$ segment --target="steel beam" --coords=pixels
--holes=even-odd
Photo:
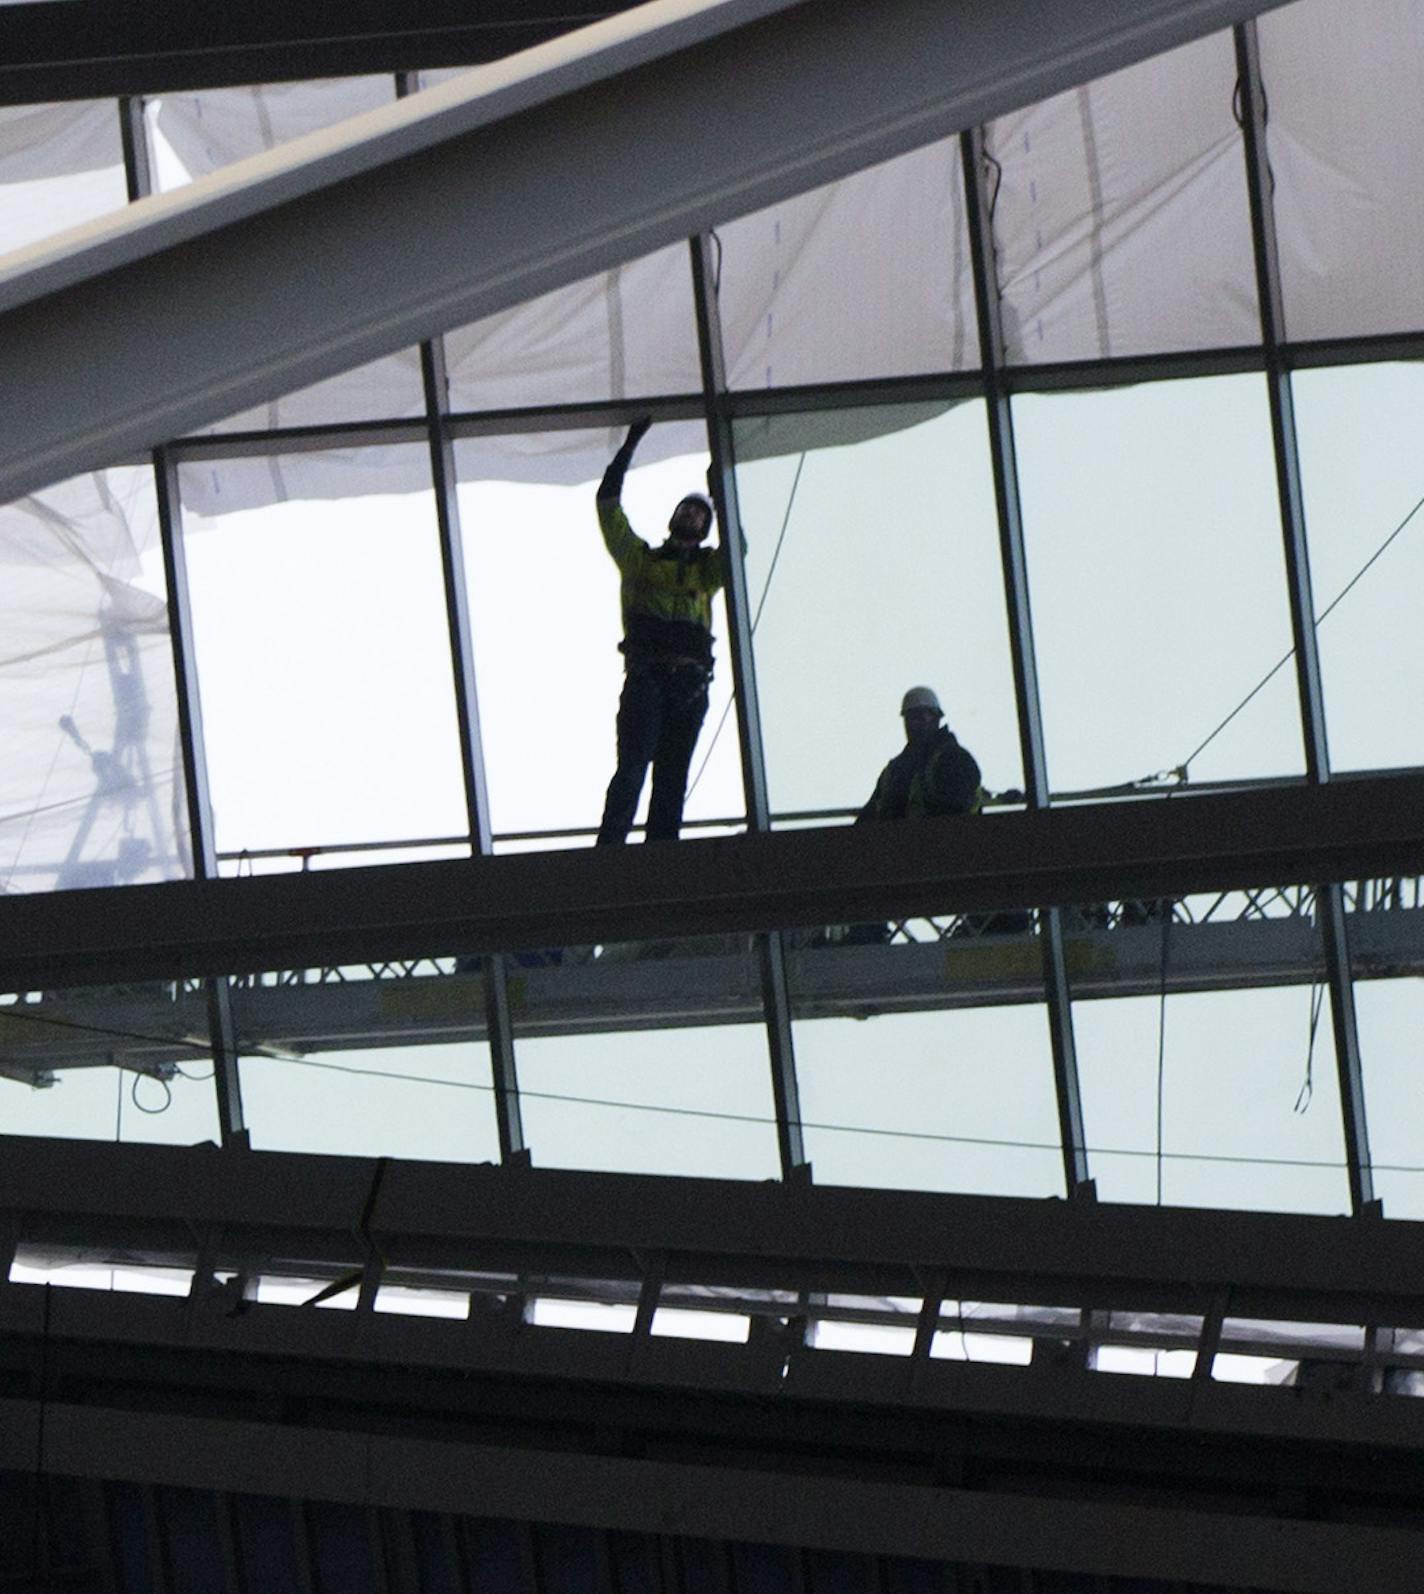
[[[0,326],[8,390],[25,394],[0,436],[0,502],[145,448],[877,162],[1258,12],[1255,0],[1002,0],[992,8],[963,0],[660,0],[266,155],[11,258],[0,269]]]
[[[437,335],[419,345],[433,492],[439,538],[467,824],[474,855],[487,858],[494,853],[474,659],[474,649],[453,438],[449,423],[449,388],[443,338]],[[481,974],[497,1130],[502,1159],[525,1151],[505,959],[494,951],[484,958]],[[398,76],[395,89],[400,99],[418,90],[418,79],[409,73]]]
[[[1258,293],[1298,691],[1307,778],[1321,785],[1330,779],[1325,710],[1290,369],[1283,349],[1285,314],[1273,204],[1273,181],[1267,148],[1267,113],[1256,26],[1250,19],[1235,29],[1238,87]],[[1325,954],[1345,1150],[1354,1209],[1361,1212],[1374,1198],[1363,1080],[1347,930],[1339,882],[1319,885],[1319,918]]]
[[[1024,784],[1030,810],[1044,809],[1051,799],[1043,730],[1012,413],[1008,391],[997,262],[982,129],[976,127],[961,135],[962,167],[981,354],[985,376],[985,403],[993,475]],[[1089,1173],[1061,910],[1051,906],[1044,911],[1042,941],[1044,986],[1066,1189],[1071,1193],[1088,1182]]]
[[[589,849],[286,874],[11,896],[0,901],[0,990],[27,991],[159,977],[168,978],[641,939],[1135,898],[1155,898],[1304,881],[1383,878],[1424,874],[1424,774],[1241,793],[1093,805],[899,826],[848,827],[686,841],[669,848]]]
[[[159,447],[152,455],[156,507],[163,559],[189,847],[188,865],[194,879],[212,880],[218,877],[215,829],[209,789],[177,466],[169,450]],[[206,980],[208,1029],[217,1117],[223,1144],[243,1145],[246,1127],[242,1098],[237,1039],[228,981],[217,975]],[[142,100],[125,98],[118,105],[127,192],[132,203],[155,191]]]
[[[754,622],[746,579],[744,536],[737,487],[733,428],[727,403],[728,393],[718,291],[710,236],[702,234],[690,241],[692,282],[711,462],[709,481],[718,508],[739,745],[748,830],[757,835],[771,832],[771,816],[753,646]],[[760,936],[757,949],[771,1069],[780,1163],[784,1179],[806,1166],[787,979],[785,945],[779,928]]]
[[[975,1561],[1040,1570],[1177,1581],[1296,1594],[1336,1594],[1341,1588],[1368,1588],[1378,1594],[1414,1594],[1424,1576],[1424,1536],[1412,1527],[1283,1515],[1279,1501],[1173,1504],[1021,1493],[991,1485],[976,1489],[774,1470],[766,1466],[578,1454],[546,1445],[532,1448],[227,1418],[95,1409],[55,1401],[46,1411],[40,1464],[47,1473],[78,1478],[111,1477],[170,1487],[204,1487],[411,1510],[467,1514],[476,1501],[481,1515],[536,1522],[954,1562]],[[36,1403],[11,1400],[0,1403],[0,1464],[27,1471],[34,1462]]]
[[[1201,1302],[1229,1290],[1233,1316],[1424,1326],[1424,1288],[1417,1265],[1424,1225],[1401,1220],[1179,1208],[530,1168],[390,1161],[376,1186],[377,1161],[354,1157],[60,1140],[0,1136],[0,1227],[13,1216],[20,1250],[79,1248],[92,1259],[117,1246],[133,1264],[194,1266],[198,1235],[209,1234],[217,1268],[247,1256],[267,1260],[273,1270],[299,1272],[302,1262],[343,1266],[364,1260],[360,1229],[392,1268],[440,1268],[595,1279],[639,1277],[639,1258],[656,1257],[664,1282],[919,1296],[923,1271],[935,1273],[944,1292],[985,1300],[1076,1304],[1095,1296],[1152,1310],[1163,1297]],[[85,1315],[85,1296],[61,1291],[54,1310]]]

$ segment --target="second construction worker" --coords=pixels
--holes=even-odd
[[[856,823],[979,812],[984,796],[978,763],[943,722],[943,712],[935,692],[928,686],[913,686],[903,695],[901,711],[907,745],[884,766],[871,797],[857,816]]]
[[[625,474],[636,446],[652,423],[647,418],[634,423],[599,484],[596,497],[597,516],[605,543],[620,571],[625,677],[617,715],[617,767],[608,787],[597,844],[625,843],[650,764],[653,781],[646,825],[647,841],[679,837],[690,762],[708,706],[708,690],[713,671],[711,603],[723,580],[719,549],[703,546],[714,521],[713,503],[704,493],[689,493],[672,509],[666,542],[654,549],[634,533],[620,503]]]

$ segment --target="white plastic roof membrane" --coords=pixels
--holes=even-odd
[[[16,249],[123,206],[128,198],[123,170],[118,110],[115,101],[0,107],[0,252]]]
[[[1001,174],[994,209],[1007,350],[1010,360],[1039,363],[1255,343],[1260,336],[1242,143],[1232,106],[1236,72],[1231,34],[1222,32],[992,123],[985,143]]]
[[[140,584],[142,551],[156,539],[151,472],[133,467],[79,478],[0,509],[0,564],[3,568],[3,642],[0,646],[0,715],[6,726],[6,757],[0,764],[0,890],[60,889],[179,877],[191,872],[181,777],[177,778],[177,719],[166,605]]]
[[[1275,213],[1284,292],[1286,335],[1297,340],[1417,330],[1424,318],[1424,5],[1414,0],[1304,0],[1259,20],[1262,73],[1269,113],[1268,149],[1275,181]]]
[[[958,140],[943,141],[719,228],[723,250],[720,302],[729,381],[733,387],[754,388],[971,369],[980,364]]]

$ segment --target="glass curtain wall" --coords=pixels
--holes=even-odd
[[[19,728],[0,817],[6,890],[144,882],[192,874],[191,821],[177,730],[185,690],[201,706],[218,849],[254,869],[469,852],[445,562],[460,552],[475,674],[474,756],[486,777],[495,849],[583,845],[598,822],[620,682],[617,576],[596,532],[593,489],[630,420],[655,420],[626,482],[635,528],[651,543],[710,465],[732,469],[745,539],[746,606],[716,604],[718,673],[694,766],[688,819],[723,833],[745,826],[744,756],[764,764],[773,825],[851,818],[903,743],[902,694],[919,684],[979,763],[984,811],[961,819],[966,846],[1045,771],[1055,796],[1301,781],[1304,742],[1267,384],[1292,367],[1295,440],[1333,768],[1346,773],[1417,765],[1415,581],[1424,517],[1410,419],[1419,408],[1419,0],[1297,0],[1257,24],[1285,349],[1263,347],[1236,46],[1217,35],[995,121],[969,171],[958,138],[730,220],[709,239],[710,283],[679,244],[174,443],[180,504],[157,497],[147,467],[107,472],[8,507],[0,558],[14,572],[13,652],[0,668]],[[1106,1199],[1339,1210],[1349,1203],[1333,1022],[1312,883],[1228,902],[1086,904],[1065,915],[1067,984],[1044,981],[1047,917],[955,925],[805,926],[785,933],[785,992],[742,951],[554,948],[510,960],[526,1128],[535,1163],[764,1177],[776,1171],[768,1056],[800,1073],[806,1146],[818,1179],[1032,1193],[1062,1189],[1055,1082],[1082,1090],[1089,1167]],[[392,1110],[378,1093],[322,1149],[493,1155],[493,1113],[443,1095],[483,1076],[484,982],[498,970],[435,960],[415,1006],[461,1014],[426,1045],[391,1026],[333,1052],[342,1069],[388,1054]],[[1346,892],[1372,1159],[1387,1212],[1409,1211],[1414,881],[1361,882]],[[148,104],[154,183],[165,190],[390,101],[390,78],[180,94]],[[123,202],[119,109],[114,104],[16,109],[0,128],[5,243],[20,246]],[[296,1088],[258,982],[238,1000],[257,1140],[316,1144],[294,1129],[377,1087],[336,1071]],[[162,531],[182,538],[195,680],[177,678]],[[661,1006],[667,971],[735,976],[717,1022]],[[742,649],[759,689],[762,743],[738,735],[732,656]],[[844,974],[896,998],[871,1023],[825,1005]],[[703,372],[694,295],[707,293],[720,323],[723,389]],[[124,788],[98,777],[99,755],[130,760]],[[431,441],[453,440],[454,473],[432,472]],[[1044,771],[1023,767],[1041,709]],[[586,1016],[571,1026],[534,1013],[541,1002]]]

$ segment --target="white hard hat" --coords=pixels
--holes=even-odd
[[[932,688],[923,685],[910,688],[904,695],[900,712],[902,716],[915,709],[929,709],[942,717],[943,711],[936,694]]]

